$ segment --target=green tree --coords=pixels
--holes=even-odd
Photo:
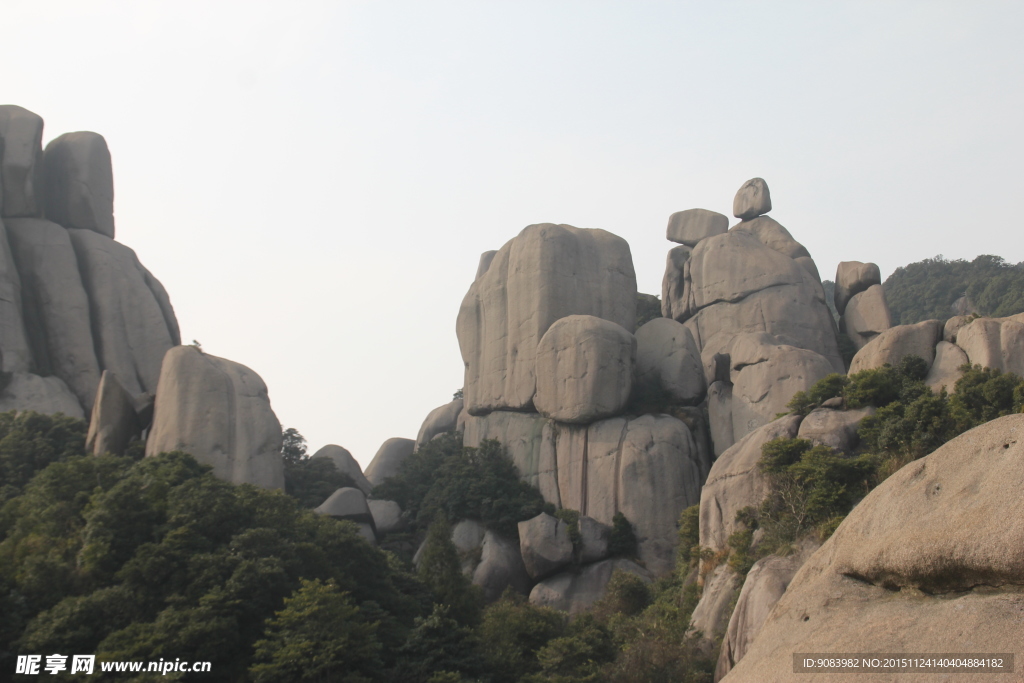
[[[376,624],[366,622],[348,593],[341,591],[334,581],[302,580],[300,588],[291,597],[284,599],[284,608],[267,621],[264,638],[255,643],[254,663],[249,670],[257,683],[321,682],[334,681],[356,683],[378,680],[382,664],[380,657],[381,645],[376,636]]]
[[[388,680],[401,681],[409,683],[436,683],[440,681],[463,680],[462,675],[475,677],[485,673],[486,667],[479,646],[479,640],[473,629],[448,616],[450,609],[447,605],[435,604],[433,611],[428,617],[419,619],[409,637],[398,653],[398,662]]]
[[[497,601],[486,608],[479,631],[482,647],[494,683],[514,683],[529,674],[539,672],[540,668],[536,653],[553,639],[566,633],[566,618],[561,612],[545,607],[534,606],[519,595],[509,590]]]
[[[479,621],[480,609],[480,594],[462,572],[458,551],[451,538],[451,528],[443,515],[438,515],[428,531],[418,569],[418,577],[432,592],[435,602],[449,607],[450,616],[463,624],[474,624]]]
[[[31,478],[49,464],[85,454],[86,423],[82,420],[61,415],[46,415],[29,411],[0,413],[0,504],[19,494]]]
[[[285,492],[298,500],[301,507],[309,509],[317,507],[339,488],[356,486],[350,476],[338,470],[335,464],[329,458],[312,458],[308,455],[305,438],[294,428],[288,428],[282,431],[281,457],[284,462],[285,480]]]
[[[621,511],[614,514],[612,521],[612,529],[609,538],[608,551],[610,556],[615,556],[636,557],[637,541],[632,525]]]

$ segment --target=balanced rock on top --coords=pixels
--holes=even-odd
[[[105,139],[97,133],[83,131],[64,134],[50,142],[46,147],[43,160],[46,189],[45,201],[47,218],[66,227],[91,230],[111,238],[115,237],[113,210],[114,190],[110,155]]]
[[[748,220],[764,214],[770,212],[772,208],[770,193],[766,182],[760,178],[754,178],[745,182],[734,196],[733,209],[734,216],[743,220]]]

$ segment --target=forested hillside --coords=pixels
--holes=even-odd
[[[975,313],[991,317],[1002,317],[1024,312],[1024,263],[1010,264],[1000,257],[991,255],[980,255],[970,262],[961,259],[947,260],[940,255],[898,268],[883,283],[886,300],[893,317],[893,325],[910,324],[930,319],[946,320],[953,315]],[[964,309],[954,311],[954,305],[965,295]]]

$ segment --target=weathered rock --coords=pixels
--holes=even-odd
[[[488,250],[481,255],[475,279],[479,279],[489,268],[498,250]]]
[[[41,143],[43,130],[43,121],[41,117],[19,106],[13,105],[0,105],[0,181],[2,216],[7,217],[35,217],[41,215],[42,173],[43,168]]]
[[[155,392],[163,357],[175,344],[174,335],[155,292],[150,287],[152,276],[141,266],[134,251],[105,236],[89,230],[68,230],[78,262],[83,284],[88,295],[95,345],[101,368],[115,372],[125,389],[133,396]]]
[[[466,369],[464,389],[466,406],[471,415],[481,415],[500,409],[527,410],[532,407],[536,386],[537,349],[541,339],[553,323],[569,315],[590,315],[617,323],[631,333],[635,325],[636,283],[628,244],[620,238],[602,230],[585,230],[563,225],[541,224],[529,226],[497,252],[486,271],[471,285],[458,315],[457,332]]]
[[[765,181],[760,178],[754,178],[745,182],[738,191],[734,198],[733,209],[734,216],[743,220],[751,219],[771,211],[772,207],[769,189]]]
[[[705,239],[695,247],[689,261],[695,307],[699,309],[721,302],[735,303],[756,292],[783,285],[800,285],[808,275],[793,259],[767,246],[752,234],[734,229],[728,233]]]
[[[354,485],[365,495],[369,495],[373,485],[363,473],[359,464],[347,449],[333,444],[328,444],[319,449],[313,454],[312,458],[327,459],[333,463],[338,471],[350,477]]]
[[[177,346],[167,352],[163,362],[155,400],[156,409],[146,448],[146,457],[180,449],[191,454],[199,461],[212,466],[214,475],[235,484],[248,483],[267,488],[284,488],[280,424],[271,408],[266,386],[257,374],[243,365],[207,354],[192,346]]]
[[[573,546],[569,537],[566,523],[549,514],[542,513],[536,517],[518,524],[522,560],[528,574],[532,579],[540,579],[555,572],[571,563],[573,558]]]
[[[696,460],[700,473],[700,485],[702,486],[709,472],[715,457],[711,433],[709,427],[709,416],[706,403],[698,406],[689,406],[673,407],[672,415],[684,422],[692,435],[696,449]]]
[[[796,392],[809,390],[816,382],[834,371],[830,361],[816,352],[787,345],[774,344],[771,335],[762,333],[736,335],[730,347],[732,390],[732,409],[733,439],[740,439],[756,429],[773,421],[778,414],[787,412],[787,404]]]
[[[708,417],[714,455],[717,459],[736,442],[733,433],[732,406],[732,384],[724,381],[716,381],[709,385],[708,392]]]
[[[540,341],[537,352],[535,405],[539,413],[560,422],[586,424],[619,414],[625,407],[631,395],[637,342],[634,336],[618,324],[589,315],[573,315],[561,319],[552,324]]]
[[[701,633],[703,642],[710,643],[726,631],[730,616],[729,610],[737,588],[735,575],[726,564],[720,564],[706,577],[700,599],[691,616],[688,634]]]
[[[484,535],[481,545],[480,561],[472,572],[472,583],[482,589],[485,601],[490,602],[498,600],[508,587],[516,592],[524,595],[528,594],[531,583],[519,551],[519,546],[512,540],[503,537],[488,529]]]
[[[372,523],[365,522],[357,523],[357,526],[359,535],[372,545],[377,545],[377,540]]]
[[[959,330],[957,334],[957,344],[968,356],[970,363],[1014,373],[1024,377],[1024,315],[1005,318],[979,318]]]
[[[605,559],[608,555],[608,545],[612,528],[587,516],[580,516],[578,523],[581,538],[579,563],[588,564]]]
[[[801,421],[797,437],[809,440],[815,445],[824,445],[850,455],[854,453],[859,443],[858,429],[862,420],[876,411],[872,406],[854,410],[837,410],[821,408],[812,411]]]
[[[794,258],[794,261],[804,269],[817,283],[821,284],[821,278],[815,263],[810,256],[801,256]],[[822,289],[822,294],[825,292]]]
[[[373,524],[374,519],[367,502],[365,495],[358,489],[350,487],[338,488],[324,503],[314,510],[318,513],[340,519],[346,519],[358,523]]]
[[[949,394],[953,393],[956,382],[962,375],[959,367],[970,362],[967,354],[957,345],[941,340],[936,346],[934,360],[924,381],[937,394],[944,386]]]
[[[754,237],[764,245],[775,251],[792,259],[810,259],[809,252],[804,246],[795,240],[786,228],[769,216],[760,216],[749,220],[745,220],[732,228],[731,232],[748,234]],[[803,266],[807,268],[812,268],[813,276],[820,281],[816,268],[811,258],[809,266]]]
[[[370,486],[377,486],[389,478],[395,476],[398,472],[402,462],[412,454],[417,443],[409,438],[392,437],[383,443],[366,469],[365,476]]]
[[[438,435],[456,430],[459,416],[463,409],[464,403],[463,399],[456,399],[449,403],[434,409],[428,415],[421,426],[415,442],[415,450]]]
[[[696,245],[702,239],[727,232],[729,228],[729,219],[725,215],[704,209],[697,208],[673,213],[669,219],[667,229],[667,240],[692,247]]]
[[[706,384],[699,351],[688,329],[674,320],[667,318],[657,318],[643,325],[636,333],[637,354],[636,359],[636,383],[638,391],[651,395],[663,395],[674,402],[693,405],[703,400],[706,392]]]
[[[942,323],[936,319],[910,325],[900,325],[881,332],[858,351],[851,362],[849,372],[850,376],[862,370],[877,368],[887,363],[895,367],[905,356],[914,355],[923,358],[930,367],[934,357],[936,344],[940,341],[942,332]]]
[[[533,605],[550,607],[573,615],[581,613],[588,609],[603,596],[614,571],[619,570],[634,574],[647,582],[652,582],[652,576],[647,570],[631,561],[619,558],[607,560],[583,567],[578,573],[566,572],[550,577],[538,583],[531,591],[529,600]]]
[[[33,360],[23,319],[21,280],[12,255],[5,224],[0,219],[0,362],[0,371],[26,373],[33,368]],[[0,142],[0,151],[2,151],[2,142]]]
[[[96,398],[92,410],[86,442],[86,450],[96,455],[110,454],[123,455],[131,441],[141,438],[142,426],[136,413],[131,395],[123,387],[115,374],[108,370],[104,370],[101,376]]]
[[[781,285],[755,292],[735,303],[721,302],[703,308],[685,322],[704,355],[717,353],[721,347],[729,343],[732,336],[742,333],[765,332],[775,337],[777,343],[814,351],[830,360],[835,372],[843,372],[845,367],[839,352],[833,320],[824,300],[820,284],[811,280],[811,276],[797,266],[805,281],[797,285]]]
[[[867,289],[854,295],[847,304],[845,311],[840,320],[840,329],[847,334],[858,350],[862,348],[872,339],[882,332],[892,327],[892,317],[885,298],[881,285],[873,285]]]
[[[741,589],[736,605],[730,617],[720,651],[715,673],[715,680],[720,681],[743,657],[758,634],[766,618],[785,591],[806,558],[800,554],[786,557],[771,555],[756,562],[749,571]]]
[[[54,223],[32,218],[12,218],[7,221],[8,236],[21,279],[25,327],[35,360],[36,371],[43,376],[55,375],[64,381],[87,411],[91,410],[99,382],[100,370],[93,340],[89,301],[83,286],[77,259],[67,230]]]
[[[1018,587],[1024,583],[1024,500],[1019,494],[1024,484],[1024,415],[1012,415],[988,422],[957,437],[926,457],[909,464],[885,480],[854,508],[830,539],[802,567],[764,623],[761,632],[726,680],[739,682],[792,680],[793,652],[947,652],[951,645],[964,652],[1016,652],[1024,636],[1024,597]],[[815,680],[833,681],[849,680],[847,675],[816,674]]]
[[[0,413],[13,410],[20,411],[25,410],[48,414],[62,413],[73,418],[84,419],[85,414],[77,399],[62,380],[55,376],[43,377],[28,373],[14,372],[6,385],[0,388]]]
[[[90,230],[111,238],[115,236],[113,209],[114,192],[110,154],[105,139],[97,133],[83,131],[64,134],[49,142],[43,156],[44,175],[46,188],[45,203],[47,218],[65,227]]]
[[[482,545],[487,531],[483,524],[474,520],[462,520],[453,527],[451,537],[453,542],[463,559],[468,555],[474,554],[477,549]]]
[[[468,416],[464,428],[463,445],[469,447],[479,447],[484,440],[495,439],[502,444],[524,481],[537,488],[545,500],[561,508],[555,446],[558,431],[570,432],[577,428],[557,428],[551,421],[536,414],[495,411],[486,416],[478,417]]]
[[[401,508],[397,502],[389,500],[368,499],[367,502],[368,507],[372,516],[377,533],[383,534],[401,530],[404,526],[404,522]]]
[[[964,316],[954,316],[946,321],[943,328],[943,341],[956,344],[958,331],[976,319],[972,316],[962,315]]]
[[[690,316],[694,307],[690,299],[690,292],[689,261],[692,251],[691,247],[681,245],[673,248],[668,252],[665,271],[662,284],[662,316],[680,321],[684,320]]]
[[[838,314],[843,315],[847,305],[854,295],[867,290],[870,287],[881,284],[880,270],[875,263],[863,263],[858,261],[840,262],[837,268],[834,293],[834,301]]]
[[[776,438],[794,438],[797,434],[801,420],[800,416],[790,415],[778,419],[750,433],[722,454],[715,462],[701,492],[700,501],[699,531],[700,545],[718,551],[728,549],[727,538],[738,529],[735,519],[737,511],[747,506],[758,507],[767,492],[765,479],[758,468],[763,444]]]

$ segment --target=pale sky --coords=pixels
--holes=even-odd
[[[105,136],[113,156],[117,239],[131,247],[169,290],[186,343],[198,339],[206,351],[247,365],[263,376],[281,424],[299,429],[314,449],[331,442],[347,447],[365,467],[385,438],[414,437],[425,415],[463,385],[455,319],[482,252],[498,248],[530,223],[557,222],[612,231],[630,242],[640,291],[659,294],[664,267],[668,215],[698,206],[731,215],[732,195],[747,178],[763,176],[771,188],[775,218],[809,249],[823,277],[832,279],[839,260],[875,261],[886,276],[900,265],[937,255],[970,259],[983,252],[1024,261],[1024,240],[1018,216],[1024,196],[1024,46],[1024,4],[1017,2],[658,2],[650,1],[302,2],[140,2],[1,0],[0,5],[0,103],[20,104],[45,118],[44,143],[65,132],[90,129]]]

